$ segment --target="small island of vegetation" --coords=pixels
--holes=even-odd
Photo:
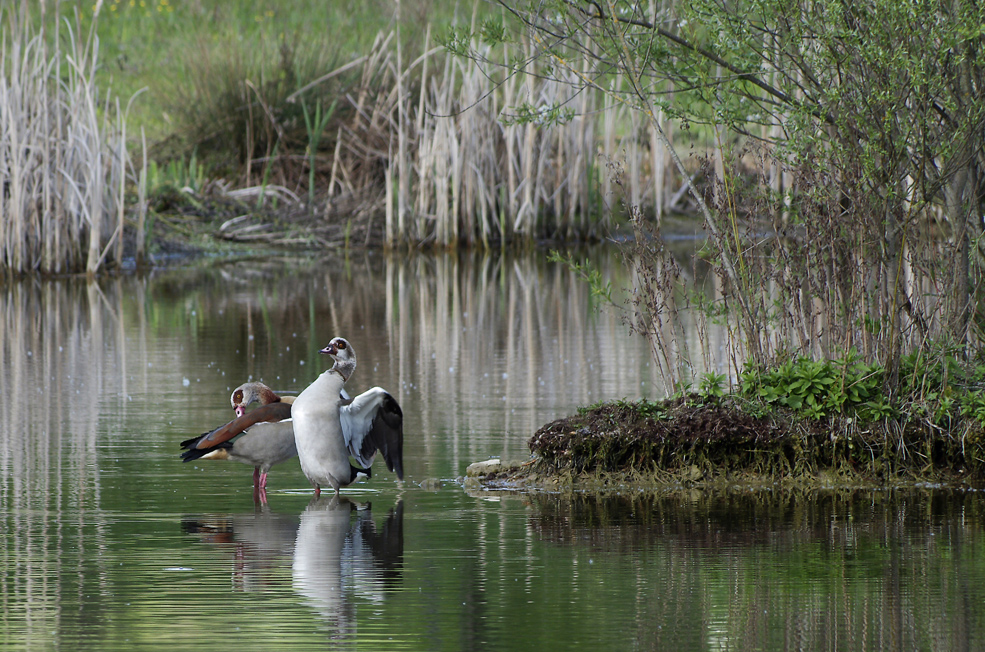
[[[885,369],[853,359],[819,363],[805,358],[791,360],[770,371],[748,369],[742,375],[738,392],[726,394],[714,376],[706,377],[698,391],[679,394],[660,401],[603,401],[541,427],[528,442],[534,458],[527,462],[474,466],[469,474],[491,487],[602,488],[747,485],[812,486],[885,486],[920,483],[978,486],[985,478],[985,365],[965,366],[954,356],[941,351],[939,356],[928,360],[912,354],[902,361],[899,397],[887,397],[883,392]]]

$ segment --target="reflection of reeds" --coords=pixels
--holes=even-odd
[[[44,640],[68,591],[33,580],[61,572],[74,562],[88,567],[78,574],[87,594],[105,595],[90,583],[114,583],[90,551],[109,549],[105,513],[137,509],[159,510],[174,498],[175,482],[184,483],[179,492],[208,491],[224,481],[220,471],[201,473],[177,461],[177,442],[229,414],[228,391],[250,377],[263,379],[282,391],[299,391],[326,367],[317,350],[333,335],[349,336],[359,354],[359,367],[350,384],[354,392],[379,384],[396,395],[405,412],[405,458],[411,481],[460,475],[468,463],[494,455],[525,456],[528,437],[543,423],[569,413],[581,404],[605,398],[634,398],[652,391],[654,375],[644,341],[629,336],[616,314],[593,311],[588,289],[569,269],[537,257],[496,257],[479,254],[385,258],[369,255],[323,262],[239,261],[214,269],[160,271],[144,278],[128,276],[87,284],[83,279],[11,281],[0,288],[0,518],[0,562],[21,564],[0,592],[15,604],[37,603],[30,627]],[[623,273],[618,257],[601,255],[597,262],[607,275]],[[296,466],[298,487],[305,483]]]
[[[652,390],[654,375],[646,354],[645,341],[628,338],[616,313],[593,311],[587,286],[562,265],[546,265],[532,257],[516,258],[477,256],[466,262],[450,257],[387,261],[387,339],[391,342],[390,358],[403,399],[421,407],[421,432],[429,449],[449,447],[441,456],[455,468],[491,453],[523,454],[525,437],[554,414],[568,413],[579,405],[607,398],[637,396]],[[616,259],[603,260],[606,274],[621,270]]]
[[[33,507],[51,500],[62,503],[67,497],[66,475],[77,476],[79,492],[72,492],[78,499],[99,500],[98,467],[96,460],[96,425],[99,415],[105,365],[101,360],[105,344],[117,334],[103,321],[104,299],[95,284],[87,291],[77,283],[47,282],[42,284],[10,284],[0,295],[0,422],[0,457],[3,473],[0,477],[0,505],[6,508]]]
[[[84,283],[12,284],[3,296],[0,404],[3,431],[19,434],[1,443],[8,457],[28,449],[40,426],[90,438],[79,448],[79,465],[96,468],[94,432],[105,432],[102,410],[120,395],[148,401],[188,400],[180,408],[196,429],[210,424],[193,422],[196,408],[217,419],[226,412],[230,388],[253,377],[286,391],[299,391],[324,368],[325,360],[315,352],[334,334],[349,337],[359,353],[359,369],[351,382],[353,391],[379,384],[395,394],[407,413],[408,448],[442,468],[453,465],[460,473],[466,463],[497,453],[524,454],[528,437],[543,423],[572,412],[577,406],[606,398],[631,398],[662,393],[644,341],[630,336],[617,313],[593,310],[588,288],[567,268],[531,256],[507,258],[477,255],[378,259],[374,256],[296,267],[276,262],[230,264],[219,274],[207,270],[170,272],[150,280],[126,279],[87,288]],[[618,256],[604,255],[597,258],[606,275],[624,274]],[[113,441],[136,445],[147,430],[122,428]],[[16,403],[26,388],[44,387],[36,402]],[[182,391],[182,376],[202,385]],[[29,457],[27,469],[41,462]]]
[[[123,118],[119,107],[101,99],[94,82],[99,44],[92,31],[87,38],[67,27],[68,39],[48,38],[24,16],[14,11],[3,17],[9,26],[0,56],[3,76],[0,80],[0,180],[3,186],[0,198],[0,268],[17,273],[27,271],[60,272],[82,270],[93,273],[107,260],[119,259],[123,225],[123,180],[126,162],[125,136],[122,130]]]
[[[95,511],[102,498],[96,428],[106,404],[100,401],[106,367],[102,349],[116,339],[117,333],[103,317],[106,307],[95,286],[87,293],[81,283],[53,281],[42,283],[11,283],[0,292],[0,516],[0,564],[18,571],[5,574],[1,591],[6,607],[16,604],[29,606],[21,625],[30,640],[42,641],[59,629],[63,611],[62,576],[79,577],[79,593],[83,582],[96,582],[105,569],[99,556],[83,560],[81,552],[106,548],[104,519]],[[90,585],[84,591],[98,596],[99,590]]]

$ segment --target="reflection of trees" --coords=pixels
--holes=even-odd
[[[634,576],[619,579],[639,591],[635,616],[638,645],[644,649],[720,646],[739,649],[949,649],[972,638],[982,625],[966,607],[975,598],[972,577],[981,576],[982,564],[963,552],[982,535],[981,518],[985,504],[979,495],[960,492],[851,491],[811,494],[761,492],[681,493],[673,496],[532,496],[531,528],[539,538],[560,545],[625,553],[629,559],[647,558],[647,564],[632,564]]]

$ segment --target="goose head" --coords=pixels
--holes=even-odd
[[[238,418],[245,413],[246,408],[253,402],[258,402],[263,405],[280,401],[280,397],[267,386],[260,382],[251,382],[238,386],[232,393],[230,399],[231,404]]]
[[[346,382],[356,367],[356,356],[350,343],[342,337],[337,337],[332,339],[328,345],[319,351],[319,353],[330,355],[334,360],[333,370],[338,371]]]

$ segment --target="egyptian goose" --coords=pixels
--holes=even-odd
[[[367,473],[375,458],[377,451],[381,452],[389,470],[394,471],[399,479],[403,479],[402,456],[402,412],[396,400],[382,388],[375,387],[350,400],[340,398],[343,386],[355,369],[356,357],[351,345],[344,338],[336,337],[319,353],[331,355],[335,361],[332,368],[324,372],[295,399],[292,410],[296,446],[302,470],[315,488],[315,496],[320,495],[321,487],[331,485],[337,495],[340,488],[351,484],[359,473]],[[350,453],[365,470],[352,466],[349,460]]]
[[[230,396],[230,402],[237,416],[243,416],[247,407],[254,402],[258,402],[262,406],[275,403],[291,404],[296,397],[292,396],[281,397],[262,382],[250,382],[237,387]]]
[[[205,434],[183,441],[180,445],[184,449],[181,458],[186,462],[198,459],[236,461],[254,466],[254,490],[262,502],[266,502],[265,489],[269,470],[274,465],[292,458],[297,454],[291,418],[291,404],[295,397],[280,397],[263,383],[255,382],[242,385],[234,390],[230,398],[231,404],[237,414],[237,418]],[[246,414],[244,409],[254,401],[261,402],[261,406]]]

